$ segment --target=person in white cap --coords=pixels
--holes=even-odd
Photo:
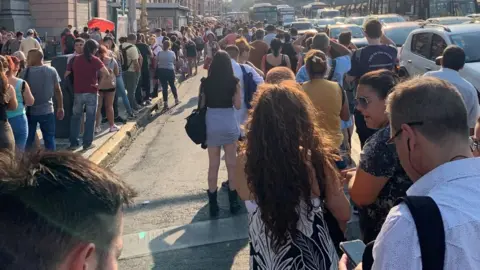
[[[26,55],[28,55],[28,52],[33,49],[37,49],[43,52],[40,43],[33,37],[34,33],[34,30],[32,29],[28,29],[26,33],[26,38],[22,40],[20,45],[19,50],[23,52]]]

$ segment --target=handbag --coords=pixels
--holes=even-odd
[[[116,77],[113,70],[114,69],[108,68],[109,74],[106,76],[102,76],[99,83],[99,89],[103,90],[108,89],[112,89],[116,88]],[[113,62],[113,58],[112,58],[108,66],[112,66],[111,65]]]
[[[207,110],[205,101],[206,99],[203,87],[203,83],[206,78],[202,78],[200,88],[197,108],[193,110],[191,114],[186,118],[186,122],[185,129],[187,134],[192,141],[196,144],[201,144],[203,149],[207,147],[205,147],[206,137],[206,110]]]

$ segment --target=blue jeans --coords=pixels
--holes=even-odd
[[[42,135],[44,142],[45,149],[49,150],[54,151],[56,150],[55,137],[55,131],[56,123],[55,115],[52,113],[48,114],[42,115],[31,115],[27,116],[28,120],[28,136],[26,146],[27,149],[31,148],[32,145],[35,139],[36,132],[37,128],[37,124],[39,124]]]
[[[129,115],[133,114],[133,111],[130,104],[129,100],[127,96],[127,93],[123,79],[124,78],[120,75],[116,77],[116,94],[120,97],[122,98],[123,103],[126,110]]]
[[[28,122],[27,118],[25,114],[22,114],[17,116],[9,118],[8,121],[10,124],[14,134],[15,142],[17,149],[21,150],[22,151],[24,150],[27,142],[28,134]]]
[[[98,97],[98,93],[74,93],[74,102],[72,115],[71,119],[70,134],[70,143],[72,147],[79,146],[79,142],[78,138],[80,132],[81,118],[84,111],[84,107],[86,108],[86,112],[85,125],[83,137],[83,146],[86,147],[90,146],[92,143],[94,135],[94,129],[96,113],[97,109]]]

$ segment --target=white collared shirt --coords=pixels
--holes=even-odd
[[[241,109],[237,110],[236,111],[237,122],[238,122],[240,126],[244,124],[247,119],[247,109],[244,100],[244,91],[243,73],[240,64],[238,64],[235,60],[231,59],[232,67],[234,72],[234,76],[239,79],[240,84],[241,88],[241,95],[242,105]],[[262,84],[264,81],[262,77],[250,66],[246,64],[244,64],[245,69],[247,73],[252,73],[253,77],[253,79],[256,83],[258,85]]]
[[[407,190],[407,196],[429,196],[434,199],[440,210],[444,224],[446,245],[444,269],[479,269],[480,265],[480,158],[469,158],[449,162],[438,167],[422,177]],[[374,263],[372,269],[393,270],[422,270],[421,255],[416,227],[412,217],[406,205],[402,204],[392,208],[389,213],[375,242],[373,250]]]
[[[469,128],[474,128],[480,112],[478,96],[477,91],[473,85],[465,79],[456,71],[451,69],[446,68],[442,68],[437,71],[433,71],[425,73],[424,76],[430,76],[439,78],[449,82],[454,85],[461,94],[465,103],[467,111],[467,119]]]

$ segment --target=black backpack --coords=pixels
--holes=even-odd
[[[200,144],[203,149],[206,149],[206,109],[207,111],[205,100],[206,97],[204,91],[204,87],[203,83],[205,80],[205,78],[202,78],[200,88],[197,108],[193,110],[191,114],[186,118],[187,121],[185,127],[186,132],[190,139],[196,144]],[[205,104],[202,108],[202,100]]]
[[[65,38],[65,54],[70,54],[74,52],[75,42],[75,38],[71,35],[67,35]]]
[[[130,63],[128,63],[127,50],[134,46],[132,45],[130,45],[124,48],[121,45],[120,48],[122,58],[121,65],[123,71],[127,71],[132,63],[132,61],[130,61]]]
[[[444,226],[440,210],[434,200],[428,196],[407,196],[397,200],[396,204],[405,203],[409,210],[415,223],[418,237],[421,254],[422,269],[427,270],[442,270],[444,267],[445,255],[446,247]],[[372,249],[374,244],[374,240],[368,244],[363,256],[362,263],[363,269],[366,270],[371,269],[373,262]]]

